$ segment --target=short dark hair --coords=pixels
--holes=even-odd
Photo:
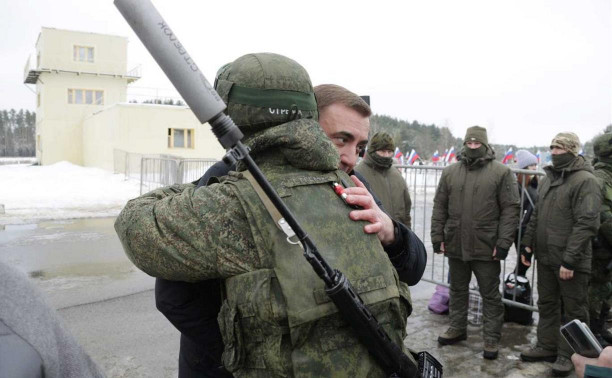
[[[314,87],[314,92],[318,107],[319,113],[326,107],[336,103],[342,104],[356,111],[365,117],[370,117],[372,114],[371,108],[361,97],[341,86],[332,84],[323,84]]]

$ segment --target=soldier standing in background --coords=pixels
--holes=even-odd
[[[600,215],[600,226],[597,237],[593,240],[593,257],[591,277],[589,288],[589,306],[590,328],[599,341],[604,347],[612,343],[612,334],[605,328],[606,316],[609,308],[607,303],[612,295],[612,274],[610,265],[612,261],[612,133],[605,133],[594,140],[594,175],[599,179],[602,190],[602,203]]]
[[[460,161],[445,168],[441,176],[434,200],[431,228],[431,236],[434,252],[448,255],[450,280],[450,305],[449,310],[450,326],[446,332],[439,336],[438,342],[443,345],[453,344],[467,339],[467,319],[469,292],[469,285],[473,272],[477,279],[480,292],[483,299],[483,330],[484,346],[483,357],[487,359],[496,359],[498,355],[498,348],[504,316],[504,310],[499,289],[501,268],[499,260],[504,260],[514,240],[514,235],[519,219],[519,202],[516,179],[510,168],[496,161],[494,152],[488,144],[486,129],[477,125],[467,129]]]
[[[537,331],[537,344],[529,349],[521,353],[521,359],[527,362],[544,361],[554,362],[551,373],[556,376],[568,376],[573,368],[570,358],[572,352],[570,347],[561,336],[559,330],[561,323],[560,302],[563,301],[564,312],[568,320],[577,319],[589,325],[588,302],[588,284],[590,276],[592,252],[591,241],[598,231],[601,200],[601,189],[597,179],[592,175],[593,167],[578,152],[580,148],[579,138],[576,134],[569,132],[556,134],[551,143],[552,165],[544,168],[546,175],[539,183],[539,199],[522,241],[528,254],[534,251],[537,259],[539,321]]]
[[[377,194],[383,205],[386,210],[392,218],[397,220],[407,226],[411,228],[411,218],[410,214],[411,206],[411,200],[406,182],[398,170],[392,167],[392,162],[395,146],[393,139],[389,134],[382,132],[378,132],[372,137],[369,143],[366,156],[357,166],[354,170],[365,177],[370,185],[373,192]]]

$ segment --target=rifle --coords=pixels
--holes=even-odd
[[[425,362],[420,366],[423,372],[419,374],[419,368],[392,341],[361,299],[343,273],[331,267],[319,253],[314,243],[298,222],[287,206],[282,201],[249,154],[248,148],[241,142],[243,135],[231,118],[223,113],[226,105],[204,76],[171,29],[149,0],[115,0],[114,4],[179,92],[201,123],[210,123],[213,132],[223,147],[228,150],[224,160],[231,162],[242,161],[278,211],[293,230],[304,250],[304,256],[319,277],[324,281],[326,293],[334,303],[343,317],[356,333],[359,340],[389,376],[410,377],[441,377],[441,364],[439,370],[431,369],[432,359],[437,363],[431,355],[419,355]]]

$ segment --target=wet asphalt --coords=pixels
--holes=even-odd
[[[0,232],[0,259],[29,274],[34,283],[45,293],[51,306],[57,309],[76,338],[109,377],[176,377],[179,334],[155,308],[153,287],[154,280],[134,267],[124,254],[112,226],[115,218],[94,218],[74,220],[42,222],[28,225],[6,226]],[[522,363],[518,353],[536,341],[536,327],[504,323],[499,359],[491,361],[482,359],[482,327],[469,325],[468,340],[451,346],[438,346],[437,336],[448,328],[448,316],[433,314],[427,310],[427,304],[435,288],[434,284],[423,281],[411,289],[414,311],[408,320],[406,345],[416,351],[427,350],[443,363],[446,377],[544,377],[550,375],[551,363]]]

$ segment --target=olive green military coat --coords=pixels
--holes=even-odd
[[[397,169],[394,167],[383,169],[376,167],[366,156],[357,166],[355,170],[364,176],[370,185],[372,190],[381,201],[385,209],[392,218],[411,228],[411,200],[408,187],[405,180]]]
[[[519,220],[519,210],[520,204],[516,186],[516,177],[508,167],[494,160],[494,155],[488,147],[486,156],[473,162],[464,159],[445,168],[442,173],[434,200],[434,205],[431,223],[431,238],[433,244],[444,242],[448,257],[469,261],[474,260],[493,261],[492,253],[496,246],[510,249]]]
[[[539,262],[551,266],[563,266],[569,269],[587,273],[591,271],[592,248],[591,240],[598,232],[601,201],[601,188],[593,173],[593,167],[580,155],[569,166],[560,170],[556,170],[551,166],[544,167],[546,174],[539,186],[539,199],[523,239],[523,245],[532,247]]]

